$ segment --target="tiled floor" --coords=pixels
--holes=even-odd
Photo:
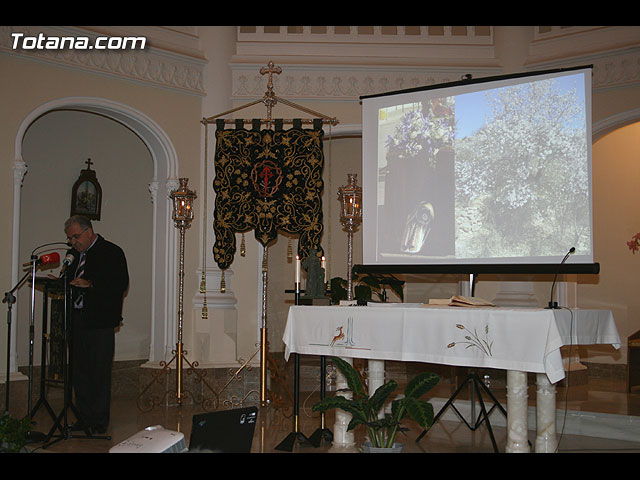
[[[559,385],[557,393],[559,453],[588,452],[640,452],[640,390],[628,394],[621,382],[611,379],[590,379],[583,384],[566,388]],[[112,402],[112,421],[107,434],[110,438],[87,438],[55,429],[49,443],[37,442],[29,444],[28,451],[55,453],[107,453],[111,447],[150,426],[160,425],[166,429],[183,433],[188,444],[193,414],[203,412],[202,407],[190,405],[159,407],[143,413],[137,406],[135,398],[116,398]],[[417,442],[422,429],[411,421],[405,422],[410,431],[398,438],[405,446],[404,453],[493,453],[487,428],[483,424],[473,432],[450,410]],[[275,448],[293,432],[294,424],[290,409],[285,410],[267,407],[261,409],[251,452],[270,453],[289,453]],[[299,432],[305,437],[310,437],[320,425],[318,414],[311,412],[311,407],[318,397],[314,392],[300,392]],[[364,433],[356,429],[356,445],[350,448],[339,448],[327,441],[316,448],[297,440],[291,451],[297,453],[357,452]],[[437,411],[456,388],[452,383],[442,382],[428,395]],[[52,415],[44,408],[39,408],[34,418],[33,433],[49,433],[54,425]],[[491,415],[491,423],[500,452],[504,452],[506,432],[504,419],[497,410]],[[494,381],[490,389],[502,405],[506,407],[506,394],[503,382]],[[50,403],[56,416],[61,412],[62,400],[59,395],[51,395]],[[529,441],[535,445],[535,419],[529,422]],[[333,431],[334,414],[327,413],[326,426]],[[466,389],[456,402],[464,407],[468,397]],[[529,403],[535,406],[535,386],[530,386]],[[70,412],[69,424],[75,420]],[[620,429],[620,434],[610,431]]]

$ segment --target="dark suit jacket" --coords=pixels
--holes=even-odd
[[[84,292],[83,320],[88,328],[109,328],[118,326],[122,320],[123,297],[128,287],[129,279],[126,258],[122,249],[113,243],[106,240],[99,233],[95,243],[87,251],[83,278],[92,281],[93,286],[89,288],[73,288],[74,296],[80,291]],[[74,261],[68,268],[68,281],[72,281],[81,255],[73,249],[69,252],[74,256]]]

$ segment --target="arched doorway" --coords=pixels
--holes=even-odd
[[[124,104],[98,98],[84,97],[67,97],[48,102],[38,107],[25,117],[18,130],[15,141],[13,233],[12,244],[12,281],[16,283],[22,275],[22,265],[19,253],[20,247],[20,220],[22,212],[21,188],[28,166],[23,159],[23,140],[28,129],[36,120],[50,112],[69,110],[92,113],[106,117],[123,125],[139,137],[150,153],[153,164],[153,174],[149,181],[149,193],[152,203],[152,238],[150,247],[151,253],[151,305],[149,362],[156,361],[170,356],[172,347],[175,343],[175,330],[174,326],[176,281],[175,266],[177,236],[176,231],[171,222],[169,192],[177,187],[178,162],[176,153],[170,140],[164,131],[151,119],[142,113]],[[14,328],[11,340],[11,371],[17,372],[15,332]],[[13,311],[13,319],[17,318],[17,310]]]
[[[624,117],[626,121],[617,123],[598,136],[594,135],[592,168],[593,184],[594,252],[601,267],[597,280],[583,282],[577,285],[583,308],[606,308],[612,311],[619,334],[623,341],[623,348],[612,354],[603,347],[591,346],[585,349],[589,361],[596,363],[626,363],[625,340],[640,329],[640,301],[634,279],[640,266],[640,257],[631,251],[628,244],[640,229],[640,222],[636,207],[640,201],[639,185],[640,177],[640,164],[637,159],[640,152],[640,108],[634,117],[628,114],[618,115],[618,119]]]

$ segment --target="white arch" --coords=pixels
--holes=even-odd
[[[64,97],[42,104],[27,115],[19,126],[15,140],[12,257],[12,284],[16,284],[19,279],[20,271],[19,247],[22,181],[28,168],[22,156],[24,136],[29,127],[41,116],[56,110],[76,110],[95,113],[112,119],[126,126],[142,140],[150,152],[153,162],[153,177],[150,181],[149,188],[152,199],[153,223],[152,256],[151,342],[148,361],[160,360],[171,354],[171,350],[176,341],[175,320],[176,265],[174,260],[176,256],[177,233],[171,222],[171,209],[169,193],[178,186],[178,158],[172,143],[167,135],[157,123],[141,112],[121,103],[100,98],[88,97]],[[16,329],[12,329],[10,371],[17,372]],[[12,324],[17,317],[17,308],[12,310]]]
[[[613,131],[640,120],[640,108],[618,113],[605,118],[594,123],[592,130],[592,141],[594,142],[600,139],[600,138]]]

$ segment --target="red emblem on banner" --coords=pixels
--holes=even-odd
[[[272,161],[266,160],[256,164],[252,170],[251,175],[251,180],[257,194],[262,197],[272,197],[277,191],[282,181],[282,170]]]

